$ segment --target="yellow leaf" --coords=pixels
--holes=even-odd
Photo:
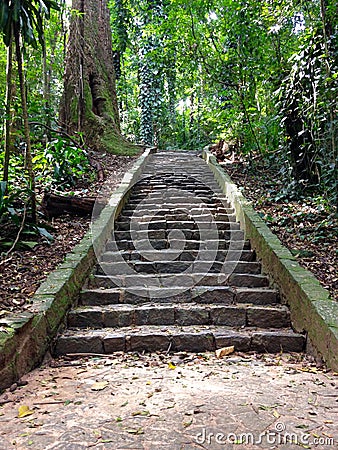
[[[35,413],[35,412],[28,407],[29,406],[23,405],[19,407],[18,412],[18,418],[22,418]]]
[[[172,370],[175,370],[176,368],[176,366],[171,362],[168,363],[168,368]]]
[[[109,384],[108,381],[104,381],[100,382],[96,382],[91,386],[91,390],[95,391],[99,391],[105,389],[108,385]]]
[[[276,417],[277,419],[281,416],[280,415],[275,409],[273,412],[274,417]]]
[[[192,420],[188,422],[183,422],[183,427],[187,428],[188,427],[192,424],[193,420]]]
[[[221,358],[230,354],[234,352],[235,350],[234,346],[230,346],[228,347],[224,347],[217,350],[216,351],[215,353],[217,358]]]

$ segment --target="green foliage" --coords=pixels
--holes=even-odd
[[[51,9],[58,9],[57,1],[49,0],[2,0],[0,7],[0,31],[3,36],[3,40],[6,46],[8,46],[12,35],[12,29],[14,24],[19,24],[24,41],[28,44],[36,48],[37,46],[37,42],[34,30],[37,33],[40,44],[43,45],[43,16],[49,18]]]
[[[337,43],[337,23],[336,4],[335,0],[311,1],[266,0],[259,2],[251,0],[220,0],[200,1],[171,0],[157,2],[122,0],[111,1],[114,12],[113,31],[114,45],[121,54],[122,72],[117,84],[120,97],[122,129],[128,130],[128,136],[136,141],[142,140],[142,136],[157,132],[160,148],[196,148],[223,139],[236,143],[237,151],[245,155],[275,153],[285,167],[284,179],[298,196],[304,189],[324,190],[333,203],[337,176],[337,132],[336,99],[338,94]],[[285,126],[290,115],[290,106],[295,111],[300,129]]]
[[[74,186],[78,180],[79,180],[90,174],[91,170],[88,157],[85,151],[72,145],[69,145],[64,139],[59,138],[48,143],[42,154],[40,153],[34,158],[33,162],[37,164],[42,168],[52,169],[51,180],[52,184],[60,185],[58,187],[67,187]]]
[[[12,193],[13,194],[8,195],[7,190],[7,182],[3,182],[0,182],[0,223],[7,219],[8,218],[18,225],[18,221],[19,222],[17,213],[13,206],[13,203],[16,197],[16,195]]]

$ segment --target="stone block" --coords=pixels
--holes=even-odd
[[[117,333],[108,333],[104,336],[103,341],[103,347],[104,353],[109,354],[116,352],[123,351],[124,353],[125,349],[125,335],[122,333]]]
[[[210,322],[209,310],[205,308],[198,307],[193,306],[185,308],[175,307],[175,323],[181,326],[194,325],[208,325]]]
[[[268,328],[285,328],[290,326],[290,314],[286,307],[275,308],[253,307],[249,307],[247,310],[247,324],[249,327]]]
[[[265,331],[267,332],[255,332],[252,334],[251,349],[260,352],[274,353],[287,352],[300,352],[304,351],[305,347],[305,337],[302,335],[290,332],[278,331],[271,332]]]
[[[177,333],[173,335],[172,340],[172,346],[171,350],[174,351],[201,352],[210,351],[215,351],[215,342],[213,334],[211,332],[203,331],[196,331],[195,333],[187,332]]]
[[[103,353],[103,343],[100,336],[96,336],[95,334],[81,335],[83,334],[77,334],[73,336],[67,335],[61,335],[57,341],[54,353],[58,356],[63,355],[70,353]]]
[[[165,333],[151,332],[145,332],[143,333],[136,334],[131,334],[126,337],[126,351],[136,351],[140,352],[145,351],[149,352],[162,351],[168,351],[170,344],[170,336]]]
[[[226,306],[212,306],[210,309],[211,324],[216,325],[226,326],[233,327],[244,327],[246,324],[246,312],[245,308]]]

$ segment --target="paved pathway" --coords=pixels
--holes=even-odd
[[[168,356],[157,354],[143,356],[138,354],[116,354],[111,357],[51,361],[50,365],[32,372],[24,378],[29,384],[0,395],[0,449],[75,450],[94,448],[101,449],[179,450],[184,449],[296,449],[303,448],[338,449],[338,374],[319,369],[298,355],[248,355],[238,353],[218,360],[213,353],[197,354],[182,353]],[[19,407],[28,406],[30,414],[18,419]]]

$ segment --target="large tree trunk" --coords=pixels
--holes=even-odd
[[[76,132],[83,133],[86,144],[93,149],[117,152],[121,141],[118,108],[116,96],[111,33],[109,11],[107,5],[107,0],[73,0],[72,8],[78,11],[72,16],[66,62],[66,68],[64,82],[64,92],[60,110],[60,124],[70,135]]]

